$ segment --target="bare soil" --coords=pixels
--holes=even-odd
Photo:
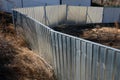
[[[106,26],[102,25],[103,26],[99,25],[95,25],[91,26],[90,24],[90,26],[84,25],[78,26],[80,25],[60,25],[53,28],[54,30],[62,32],[68,34],[78,37],[88,40],[98,43],[109,46],[115,48],[120,49],[120,31],[118,23],[115,23],[117,24],[110,26],[112,27],[108,26],[110,27]]]
[[[0,11],[0,13],[0,16],[4,17],[10,17],[10,19],[8,20],[6,19],[8,18],[4,18],[4,19],[0,21],[0,80],[56,80],[55,78],[53,69],[45,63],[46,62],[42,59],[36,54],[30,50],[29,51],[28,46],[24,39],[19,35],[21,34],[16,34],[16,32],[13,26],[12,21],[8,21],[11,20],[12,17],[7,15],[7,13],[3,13],[2,11],[2,15]],[[8,22],[6,22],[7,20]]]

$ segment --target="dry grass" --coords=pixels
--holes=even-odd
[[[41,58],[30,50],[29,50],[25,41],[23,38],[21,38],[20,34],[16,34],[15,30],[12,24],[9,23],[9,25],[7,25],[5,29],[6,29],[4,33],[3,28],[3,26],[0,26],[0,80],[55,80],[54,73],[52,69],[46,64],[45,63]]]
[[[40,57],[36,55],[31,51],[26,48],[17,48],[16,46],[16,48],[10,44],[2,38],[0,38],[0,80],[54,80],[54,75],[52,69],[48,68],[50,67],[46,65],[43,60],[39,58]]]

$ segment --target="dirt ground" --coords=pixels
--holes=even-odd
[[[20,34],[16,34],[15,30],[12,23],[11,23],[12,21],[5,22],[7,21],[3,20],[0,19],[0,80],[56,80],[54,74],[53,69],[46,64],[38,55],[34,53],[30,50],[28,48],[26,43],[23,38],[20,38],[22,37],[18,35]],[[2,16],[1,14],[0,12],[0,16]],[[7,16],[6,13],[5,16]]]
[[[89,27],[92,25],[88,26],[90,25],[86,26],[87,25],[83,26],[82,24],[82,26],[76,25],[60,25],[53,28],[55,30],[68,34],[79,37],[89,40],[95,42],[105,45],[110,46],[114,48],[120,49],[120,31],[119,24],[117,23],[115,23],[115,25],[107,27],[103,25],[102,26],[100,25],[93,25],[93,27]]]

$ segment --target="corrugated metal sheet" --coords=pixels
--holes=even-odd
[[[119,21],[120,23],[120,8],[104,8],[104,12],[103,23],[111,23],[117,21]]]
[[[67,23],[72,24],[85,24],[86,22],[87,16],[86,18],[87,7],[80,7],[72,6],[68,6],[67,13]]]
[[[40,22],[33,18],[20,13],[20,9],[18,9],[19,12],[14,11],[14,20],[15,24],[18,24],[23,28],[26,40],[30,43],[31,48],[35,51],[41,56],[50,64],[52,65],[55,70],[58,80],[119,80],[120,78],[120,50],[116,49],[106,46],[96,43],[86,40],[72,36],[59,32],[53,30]],[[91,10],[94,11],[97,9],[95,7],[95,10]],[[99,15],[98,13],[98,17],[101,13],[101,11]],[[101,17],[98,21],[100,20],[101,22]],[[48,19],[51,20],[55,20],[53,19]],[[51,7],[50,5],[50,9],[51,11]],[[52,7],[55,9],[57,8]],[[101,7],[100,10],[102,11]],[[94,8],[89,8],[92,9]],[[50,21],[53,22],[55,21]]]
[[[35,22],[32,22],[34,21],[26,17],[23,17],[22,19],[23,23],[23,27],[26,38],[25,36],[26,40],[26,42],[29,42],[27,43],[31,45],[29,45],[32,50],[36,52],[38,52],[37,49],[38,51],[37,43],[37,39],[38,41],[36,34],[36,30],[33,26],[35,25]],[[32,33],[33,32],[35,33]]]
[[[66,14],[66,6],[64,5],[60,6],[47,6],[45,7],[46,13],[46,18],[45,16],[46,20],[44,21],[46,21],[46,25],[49,25],[51,28],[54,24],[54,26],[64,22]]]
[[[102,23],[103,15],[103,8],[101,7],[102,8],[96,7],[88,7],[87,14],[87,23]]]
[[[44,18],[45,20],[44,13],[44,7],[34,7],[34,17],[36,20],[45,24]]]
[[[44,26],[38,23],[37,22],[35,27],[36,29],[37,35],[36,35],[38,39],[38,42],[39,54],[42,58],[46,59],[47,62],[51,65],[53,65],[53,60],[52,52],[51,48],[52,50],[51,45],[51,40],[50,42],[51,39],[50,34],[50,30],[46,28],[44,28]]]

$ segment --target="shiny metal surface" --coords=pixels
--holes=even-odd
[[[44,23],[45,23],[43,19],[43,22],[43,23],[38,21],[41,21],[42,19],[38,19],[42,17],[44,12],[39,16],[39,11],[43,11],[43,7],[41,8],[37,8],[39,7],[35,8],[34,9],[34,13],[36,14],[29,13],[28,15],[28,10],[33,10],[33,9],[27,8],[23,10],[22,9],[15,10],[13,11],[14,19],[13,19],[17,29],[19,29],[20,28],[25,37],[25,39],[29,44],[29,45],[32,49],[34,51],[46,60],[54,69],[58,80],[120,80],[120,50],[106,46],[96,43],[80,38],[66,34],[56,31],[55,31],[49,27],[43,24]],[[51,8],[47,8],[47,16],[49,16],[49,19],[51,23],[56,23],[55,25],[59,23],[59,21],[62,22],[60,21],[66,18],[66,17],[64,13],[66,13],[66,10],[60,13],[60,16],[58,16],[58,13],[53,13],[54,11],[53,9],[50,15],[48,15],[48,12],[51,11],[52,6]],[[80,19],[80,15],[77,19],[77,17],[69,17],[68,19],[76,20],[78,23]],[[54,15],[53,20],[52,18],[53,14]],[[58,18],[62,16],[64,18]],[[75,9],[75,10],[79,9],[80,11],[80,8]],[[66,21],[62,21],[65,23],[66,23]],[[57,10],[58,6],[57,7],[55,10]],[[92,20],[94,21],[95,20],[96,22],[96,19]],[[56,14],[57,16],[56,18],[55,16]],[[65,5],[65,7],[64,10],[66,7]],[[37,16],[38,14],[38,18]]]

